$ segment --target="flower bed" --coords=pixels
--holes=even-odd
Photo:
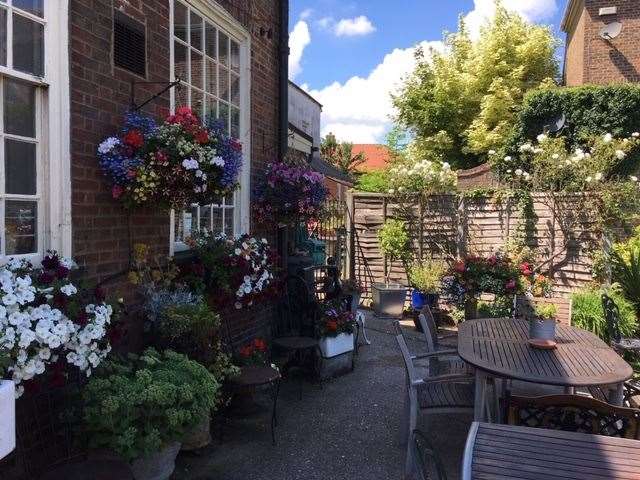
[[[135,113],[127,113],[125,124],[120,135],[107,138],[98,147],[100,165],[111,184],[113,197],[123,202],[126,206],[151,205],[167,208],[183,208],[195,203],[204,205],[213,203],[217,198],[232,193],[238,186],[238,178],[242,163],[242,149],[237,140],[229,137],[218,122],[204,126],[200,120],[188,107],[182,107],[158,126],[153,120]]]

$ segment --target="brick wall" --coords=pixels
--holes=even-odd
[[[565,29],[568,33],[565,77],[568,85],[577,85],[585,83],[605,84],[615,82],[640,82],[640,51],[637,46],[640,42],[640,3],[635,0],[574,0],[565,21]],[[623,23],[622,33],[616,38],[608,41],[599,37],[602,26],[615,21]],[[617,14],[600,16],[601,7],[613,7],[617,7]]]
[[[100,170],[96,155],[97,145],[103,138],[118,131],[122,122],[122,114],[130,103],[130,80],[169,81],[169,0],[70,0],[71,109],[73,254],[89,280],[102,281],[127,270],[132,243],[147,243],[159,254],[169,254],[169,214],[150,208],[128,214],[112,197]],[[220,4],[251,32],[252,49],[251,120],[252,124],[251,179],[252,185],[259,179],[265,163],[277,155],[279,104],[279,66],[278,62],[279,22],[279,1],[257,0],[251,3],[241,0],[223,0]],[[112,23],[114,6],[147,25],[147,79],[142,79],[112,65]],[[271,309],[260,307],[259,311],[228,314],[233,337],[239,341],[263,329]],[[165,94],[144,109],[146,113],[162,118],[169,112],[169,95]],[[120,276],[105,285],[109,293],[132,299],[124,277]],[[145,99],[159,89],[157,85],[147,89],[140,85],[136,90],[137,99]],[[268,232],[256,232],[272,239]]]

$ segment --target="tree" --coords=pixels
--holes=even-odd
[[[347,174],[355,173],[358,167],[366,161],[365,155],[361,152],[353,156],[353,144],[346,142],[338,142],[334,134],[330,133],[322,140],[321,147],[321,153],[323,158],[327,160],[338,169]]]
[[[458,32],[445,35],[443,52],[430,51],[430,56],[420,49],[416,52],[417,64],[413,73],[405,82],[399,94],[392,99],[398,112],[396,122],[414,134],[414,147],[426,158],[447,161],[457,168],[469,168],[484,162],[487,151],[501,149],[506,142],[525,93],[530,90],[551,84],[558,71],[558,63],[554,55],[557,41],[548,27],[529,24],[517,14],[508,12],[498,0],[493,21],[482,28],[478,41],[472,41],[464,22],[460,20]]]

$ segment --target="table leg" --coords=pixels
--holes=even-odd
[[[615,389],[610,389],[609,394],[609,402],[613,405],[622,406],[624,403],[624,383],[617,384]]]
[[[480,422],[484,420],[484,416],[486,404],[486,383],[487,379],[486,374],[478,369],[476,369],[475,376],[475,387],[474,410],[474,420]]]
[[[271,429],[272,443],[275,447],[276,443],[275,434],[275,429],[277,426],[277,402],[279,394],[280,384],[280,380],[275,380],[272,384],[271,388],[272,392],[271,392],[273,399],[272,409],[271,424]]]

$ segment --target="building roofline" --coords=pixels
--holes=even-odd
[[[324,106],[316,99],[294,82],[290,80],[289,81],[289,85],[293,87],[315,103],[320,106],[321,110]]]
[[[561,24],[561,30],[566,33],[568,33],[572,22],[576,15],[584,4],[583,0],[569,0]]]

